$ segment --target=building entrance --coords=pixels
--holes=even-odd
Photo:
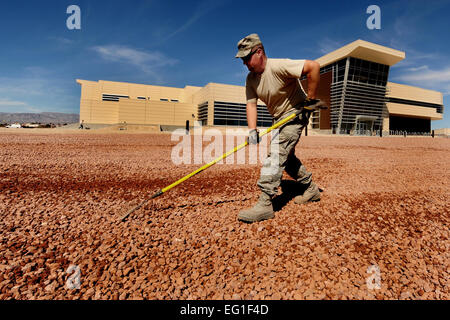
[[[363,121],[359,121],[356,126],[356,134],[363,135],[365,135],[367,130],[369,130],[370,126],[371,125],[367,122]]]
[[[376,119],[376,117],[364,116],[356,116],[356,118],[354,130],[354,134],[359,135],[372,135],[374,127],[374,123]]]

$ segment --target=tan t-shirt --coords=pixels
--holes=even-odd
[[[305,100],[306,94],[300,82],[300,78],[304,67],[305,60],[277,59],[269,59],[268,57],[264,71],[261,75],[251,72],[247,75],[246,86],[246,92],[247,102],[256,103],[258,98],[265,103],[269,112],[276,120],[293,111],[295,107]]]

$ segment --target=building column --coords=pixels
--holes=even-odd
[[[346,91],[348,76],[349,71],[350,57],[347,57],[346,60],[346,64],[344,78],[343,83],[342,94],[341,99],[339,112],[338,119],[337,133],[339,134],[340,133],[342,120],[344,106]]]

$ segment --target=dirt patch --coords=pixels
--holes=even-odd
[[[364,138],[311,136],[302,138],[295,151],[324,191],[320,202],[300,206],[291,201],[296,191],[294,182],[285,175],[276,201],[277,211],[274,219],[254,224],[237,222],[237,212],[254,204],[259,194],[256,184],[261,164],[216,165],[153,200],[121,224],[116,219],[141,201],[195,169],[201,165],[174,165],[171,160],[171,149],[175,144],[167,134],[96,134],[92,133],[34,134],[0,132],[0,210],[1,214],[0,299],[360,299],[449,299],[449,222],[450,140],[426,138]],[[79,267],[80,288],[73,287],[76,272],[66,273],[71,265]],[[373,276],[371,266],[378,266],[380,288],[371,286]]]

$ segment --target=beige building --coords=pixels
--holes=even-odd
[[[450,128],[441,128],[443,129],[439,129],[435,130],[435,134],[438,135],[443,136],[450,137]]]
[[[374,134],[381,130],[386,133],[411,132],[431,132],[431,120],[440,120],[443,116],[443,96],[440,92],[394,83],[388,81],[389,68],[405,58],[405,53],[400,51],[364,41],[358,40],[315,60],[321,64],[321,81],[319,89],[319,97],[327,102],[330,108],[313,113],[309,128],[320,131],[347,134]],[[188,120],[191,125],[197,120],[208,126],[247,126],[246,113],[245,86],[210,83],[203,87],[188,86],[180,88],[117,82],[76,80],[81,86],[80,119],[89,124],[123,124],[185,126]],[[271,126],[272,120],[263,103],[258,104],[258,127]],[[307,81],[302,78],[302,83],[306,89]]]

